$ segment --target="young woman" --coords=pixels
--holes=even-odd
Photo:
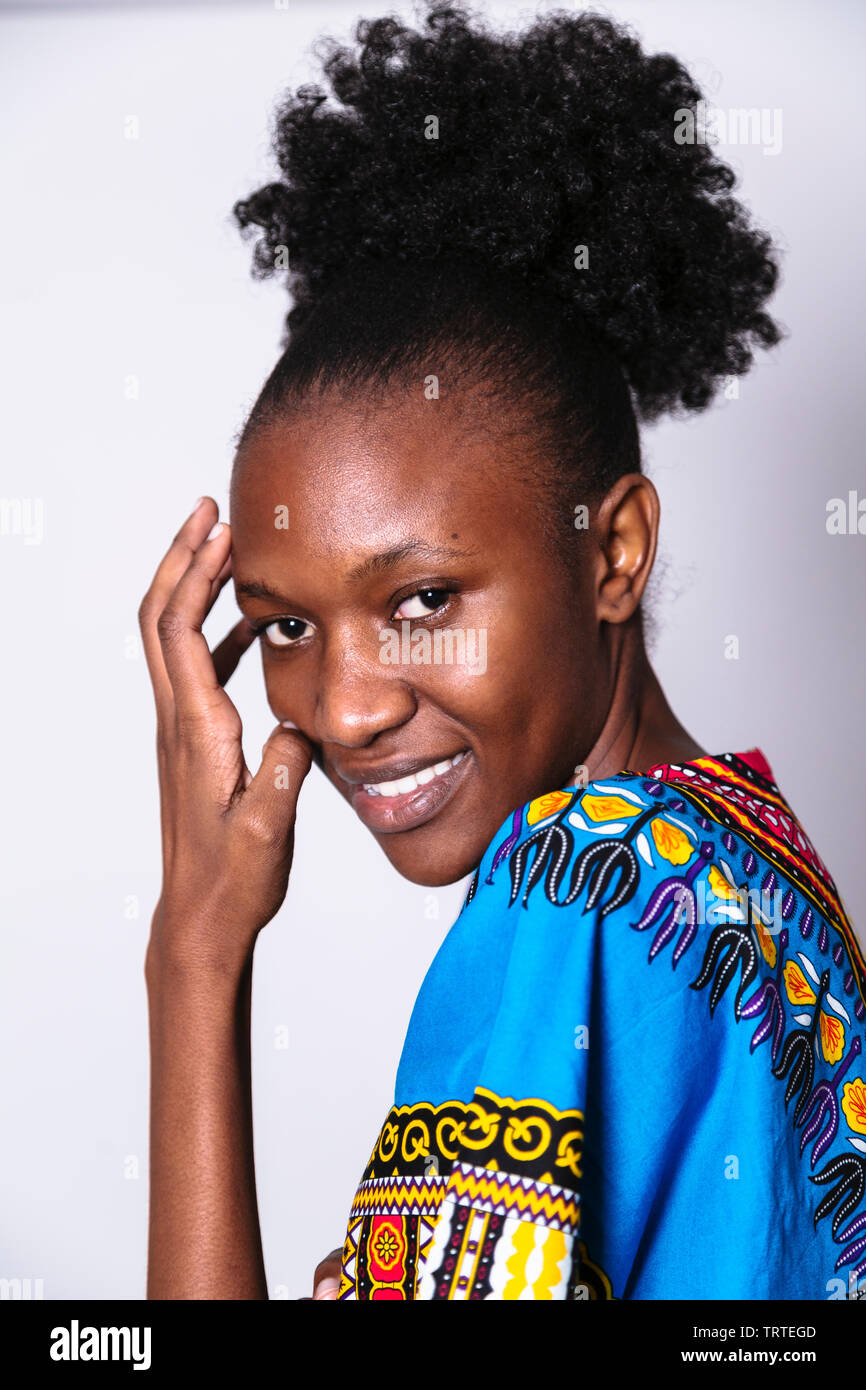
[[[457,8],[434,6],[419,33],[389,18],[359,25],[356,50],[333,48],[325,65],[332,93],[304,87],[280,108],[276,144],[283,177],[237,206],[239,224],[261,228],[255,263],[261,275],[287,265],[293,299],[284,351],[243,429],[234,465],[230,527],[204,497],[178,532],[140,608],[156,702],[165,874],[146,959],[153,1050],[149,1298],[267,1298],[253,1171],[249,1037],[251,963],[258,933],[282,905],[291,864],[296,796],[313,762],[349,802],[400,874],[429,886],[473,876],[464,906],[430,968],[413,1011],[390,1109],[360,1179],[340,1257],[319,1267],[329,1295],[347,1299],[824,1298],[866,1273],[866,1105],[863,959],[831,878],[756,749],[708,751],[677,720],[646,657],[640,612],[660,524],[657,491],[642,473],[637,420],[700,407],[780,334],[763,307],[778,278],[771,247],[729,192],[734,176],[703,141],[679,137],[701,94],[672,56],[647,56],[629,34],[594,14],[546,17],[520,35],[496,37]],[[223,686],[256,636],[276,726],[254,776],[243,761],[240,719]],[[204,618],[230,577],[244,617],[212,654],[200,633]]]

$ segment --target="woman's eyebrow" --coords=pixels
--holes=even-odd
[[[236,595],[267,600],[272,600],[282,603],[288,602],[284,596],[259,581],[244,581],[235,583]]]
[[[356,582],[371,575],[385,571],[411,556],[431,562],[477,555],[477,550],[430,546],[420,539],[410,538],[405,541],[367,558],[348,571],[347,578],[350,582]],[[250,580],[236,582],[236,595],[284,603],[288,602],[285,595],[279,593],[260,581]]]
[[[415,538],[410,538],[386,550],[371,556],[349,570],[347,577],[350,581],[356,581],[373,574],[382,572],[396,565],[409,556],[430,561],[467,557],[478,554],[477,550],[431,546],[422,540]]]

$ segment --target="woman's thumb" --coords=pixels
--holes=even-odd
[[[263,746],[261,764],[245,792],[244,801],[249,811],[256,812],[269,823],[284,827],[290,825],[294,816],[299,790],[310,768],[312,760],[312,744],[295,726],[279,725],[273,731]]]

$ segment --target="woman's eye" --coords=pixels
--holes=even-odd
[[[450,591],[442,589],[435,589],[428,588],[419,591],[403,600],[393,617],[410,620],[424,617],[440,608],[450,595]]]
[[[260,630],[268,643],[275,647],[285,647],[293,644],[306,635],[306,630],[311,626],[306,621],[295,618],[288,618],[273,621]]]

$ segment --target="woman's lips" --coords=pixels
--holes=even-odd
[[[473,757],[465,750],[460,761],[428,782],[404,793],[388,796],[368,792],[363,785],[355,786],[351,793],[351,803],[362,822],[375,833],[393,833],[415,828],[432,819],[451,799],[468,773]]]

